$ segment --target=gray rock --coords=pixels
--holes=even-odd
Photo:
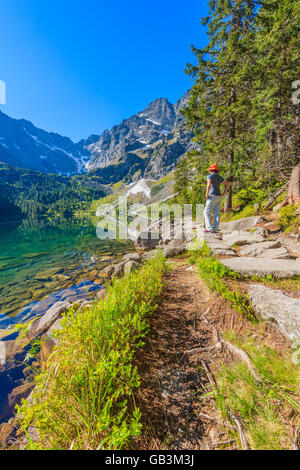
[[[300,256],[300,244],[297,240],[290,237],[284,236],[286,235],[281,235],[279,238],[280,241],[282,246],[286,247],[293,255],[293,256],[298,257]]]
[[[210,242],[214,242],[221,239],[222,237],[221,233],[216,233],[204,232],[204,239],[207,243]]]
[[[147,231],[145,232],[141,232],[135,242],[135,246],[147,250],[151,250],[155,249],[159,242],[160,238],[160,237],[159,233],[151,231]]]
[[[264,252],[266,250],[273,248],[280,248],[281,244],[280,241],[276,240],[274,241],[266,241],[259,243],[255,243],[251,245],[243,247],[240,251],[240,255],[245,256],[257,256]]]
[[[300,276],[300,263],[293,260],[283,260],[249,257],[239,257],[222,260],[220,261],[232,270],[236,271],[241,274],[251,276],[262,276],[271,275],[277,278],[286,278],[296,276]]]
[[[165,258],[169,258],[175,256],[184,252],[185,250],[185,246],[183,247],[184,246],[173,247],[168,245],[163,251]]]
[[[243,231],[234,231],[233,233],[227,234],[223,236],[223,241],[226,241],[228,247],[235,245],[241,246],[244,245],[264,242],[264,238],[260,235]]]
[[[284,247],[280,247],[282,248],[272,249],[268,249],[262,253],[257,256],[260,258],[279,259],[286,259],[290,258],[290,256],[289,251]]]
[[[220,228],[222,232],[232,232],[236,230],[248,230],[252,228],[259,223],[263,222],[263,218],[259,216],[255,216],[253,217],[249,217],[236,220],[228,222],[224,222],[220,224]]]
[[[134,261],[139,263],[140,261],[141,263],[142,257],[137,253],[129,253],[125,255],[124,254],[123,259],[126,261]]]
[[[26,432],[26,436],[22,436],[21,438],[17,440],[17,443],[19,443],[19,450],[25,450],[27,446],[29,443],[29,438],[31,442],[37,442],[40,438],[40,437],[37,430],[34,426],[31,426],[27,428]]]
[[[211,248],[211,250],[212,254],[216,255],[231,256],[238,256],[236,252],[236,251],[232,250],[234,249],[229,248],[215,247],[216,248]]]
[[[258,226],[255,230],[255,232],[253,233],[263,236],[265,238],[269,237],[268,236],[271,232],[267,228],[260,226]]]
[[[124,267],[124,275],[127,275],[135,271],[136,271],[141,268],[141,265],[137,262],[133,260],[131,260],[126,263]]]
[[[47,332],[47,334],[51,340],[52,340],[55,345],[58,345],[58,341],[55,337],[54,333],[56,332],[54,331],[61,330],[62,328],[61,323],[61,319],[58,319],[50,328]]]
[[[124,267],[126,263],[126,261],[124,261],[118,264],[114,265],[114,269],[113,274],[115,277],[121,277],[124,273]]]
[[[105,287],[103,288],[99,291],[98,290],[97,296],[100,300],[104,298],[105,298],[105,297],[107,293],[107,289]]]
[[[108,277],[111,277],[114,271],[114,265],[110,265],[106,266],[103,270],[103,273],[107,274]]]
[[[33,322],[30,328],[29,333],[29,337],[31,340],[42,334],[49,330],[49,329],[56,321],[62,314],[70,308],[72,304],[67,301],[59,301],[54,304],[42,317]]]
[[[253,285],[249,285],[249,293],[250,301],[256,313],[262,318],[266,320],[273,321],[277,324],[281,332],[292,341],[300,339],[300,300],[288,296],[279,290],[274,290],[258,284]]]

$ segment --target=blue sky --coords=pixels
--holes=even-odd
[[[208,9],[206,0],[142,0],[114,1],[92,0],[0,0],[0,79],[5,81],[7,89],[7,105],[0,105],[0,110],[13,117],[29,119],[39,127],[71,137],[75,141],[101,132],[144,108],[155,98],[166,97],[173,103],[191,86],[191,79],[184,74],[185,63],[195,61],[190,49],[191,44],[202,48],[206,43],[206,35],[199,19],[206,14]]]

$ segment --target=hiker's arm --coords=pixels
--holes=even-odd
[[[225,186],[225,190],[223,194],[222,195],[223,197],[226,196],[226,195],[228,192],[231,186],[231,183],[225,180],[224,179],[223,183]]]
[[[206,194],[206,201],[209,197],[209,193],[211,186],[212,182],[209,178],[207,181]]]

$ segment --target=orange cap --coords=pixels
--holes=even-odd
[[[219,171],[219,168],[217,164],[212,164],[209,168],[209,170],[214,170]]]

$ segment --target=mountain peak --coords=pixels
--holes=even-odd
[[[93,135],[75,144],[68,138],[55,133],[45,131],[34,126],[31,122],[24,119],[13,119],[0,111],[0,160],[11,165],[49,173],[55,173],[68,176],[84,172],[88,169],[104,168],[128,161],[129,167],[134,160],[138,171],[150,171],[151,176],[159,174],[161,166],[160,162],[164,160],[164,155],[168,155],[163,164],[166,173],[172,160],[172,169],[180,157],[190,145],[190,137],[186,139],[187,131],[177,132],[182,128],[183,118],[178,110],[187,102],[188,92],[174,104],[171,104],[167,98],[158,98],[154,100],[142,111],[124,120],[110,129],[105,130],[101,135]],[[135,167],[127,169],[133,171]]]

